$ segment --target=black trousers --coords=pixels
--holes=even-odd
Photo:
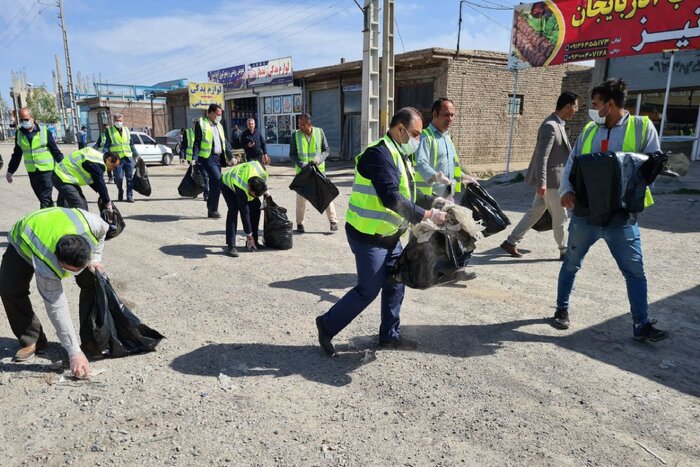
[[[235,246],[235,242],[237,229],[237,222],[238,214],[242,206],[239,206],[235,192],[225,184],[221,183],[221,193],[224,198],[228,208],[226,219],[226,238],[227,246]],[[249,207],[252,233],[255,242],[258,243],[259,229],[259,225],[261,214],[261,202],[257,197],[248,203]]]
[[[30,297],[30,283],[34,273],[33,267],[18,254],[14,246],[10,245],[4,254],[0,266],[0,296],[11,328],[22,348],[46,339],[40,321],[34,312]],[[95,297],[95,276],[86,269],[76,277],[76,282],[80,289],[79,307],[80,327],[80,338],[83,343],[92,342],[94,339],[89,321],[90,314]]]
[[[58,193],[57,205],[60,207],[73,208],[79,208],[88,211],[88,203],[80,187],[80,186],[63,182],[55,173],[52,176],[52,180],[53,186],[57,189]]]
[[[36,171],[34,172],[28,173],[30,184],[36,196],[40,203],[40,209],[46,208],[55,206],[52,199],[52,193],[53,187],[51,179],[54,171]]]

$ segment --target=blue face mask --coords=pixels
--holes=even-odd
[[[20,124],[23,129],[29,130],[33,128],[34,126],[33,122],[29,121],[22,121]]]

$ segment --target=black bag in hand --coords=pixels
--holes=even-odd
[[[289,188],[294,191],[307,200],[317,209],[319,213],[323,213],[334,199],[338,196],[339,192],[337,188],[318,168],[315,164],[309,163],[301,169],[300,173],[295,176],[290,185]]]
[[[279,206],[273,201],[271,197],[266,198],[264,210],[264,230],[263,235],[265,246],[270,248],[284,250],[293,248],[293,223],[289,221],[286,214],[287,210]]]
[[[116,358],[138,353],[153,351],[164,336],[141,322],[119,298],[106,277],[98,272],[95,276],[95,298],[90,314],[86,316],[81,324],[81,331],[85,325],[90,327],[96,350],[103,356]]]
[[[106,240],[109,240],[121,234],[125,227],[125,222],[121,214],[115,204],[112,202],[112,210],[111,212],[106,209],[102,200],[98,197],[97,203],[101,218],[109,224],[109,229],[106,235]]]
[[[133,178],[133,189],[137,192],[144,196],[150,196],[152,192],[150,182],[148,176],[145,162],[142,158],[138,157],[136,161]]]
[[[482,233],[485,237],[504,230],[511,222],[495,200],[479,185],[475,183],[465,185],[464,194],[462,198],[461,205],[472,210],[474,220],[481,220],[486,229]]]
[[[536,231],[541,232],[548,231],[553,229],[552,222],[552,218],[549,210],[545,210],[544,214],[540,218],[533,226],[532,229]]]
[[[203,176],[200,169],[196,165],[192,164],[188,169],[186,174],[178,187],[178,193],[184,197],[190,197],[192,198],[197,196],[203,192],[205,184]]]
[[[402,252],[395,266],[393,276],[396,281],[402,283],[408,287],[418,289],[425,289],[437,285],[450,282],[456,280],[458,271],[467,265],[475,248],[474,240],[464,232],[441,229],[435,231],[427,241],[419,243],[413,235]]]

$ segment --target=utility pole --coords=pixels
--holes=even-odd
[[[363,9],[364,21],[364,28],[362,80],[362,101],[361,124],[361,144],[363,148],[379,137],[379,10],[379,0],[365,0],[365,5]]]
[[[56,67],[56,76],[58,95],[58,107],[61,114],[61,118],[64,132],[64,136],[67,132],[68,120],[66,111],[63,88],[62,81],[62,77],[60,63],[58,55],[56,53],[55,57]]]
[[[384,134],[388,129],[389,121],[394,112],[395,74],[394,39],[394,0],[384,0],[383,5],[383,24],[381,74],[380,103],[381,107],[380,114],[380,134]]]
[[[76,133],[78,125],[77,105],[74,92],[72,72],[70,61],[67,33],[65,26],[63,4],[62,0],[57,0],[57,5],[59,9],[59,16],[61,23],[66,66],[68,92],[71,106],[70,112],[71,130],[69,137],[67,138],[70,143],[75,143]]]

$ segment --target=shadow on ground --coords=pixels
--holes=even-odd
[[[257,377],[261,376],[284,377],[298,375],[308,380],[332,386],[340,387],[352,383],[351,373],[362,365],[360,351],[353,351],[344,353],[335,358],[330,358],[322,353],[318,346],[302,346],[259,344],[210,344],[174,359],[170,366],[174,370],[184,374],[216,377],[221,373],[236,378]]]
[[[140,214],[138,215],[123,216],[125,220],[132,220],[148,222],[154,223],[169,222],[174,222],[185,219],[189,218],[178,215],[170,215],[148,214]]]
[[[215,246],[198,244],[178,244],[174,245],[167,245],[160,247],[160,251],[166,255],[183,257],[189,259],[204,259],[210,256],[214,256],[223,255],[224,253],[223,247],[219,246]]]
[[[338,274],[307,276],[301,277],[285,281],[270,282],[269,286],[273,288],[281,288],[293,291],[310,293],[319,297],[319,302],[324,301],[335,303],[339,299],[329,291],[341,291],[348,288],[354,287],[357,283],[357,276],[353,273],[339,273]]]

